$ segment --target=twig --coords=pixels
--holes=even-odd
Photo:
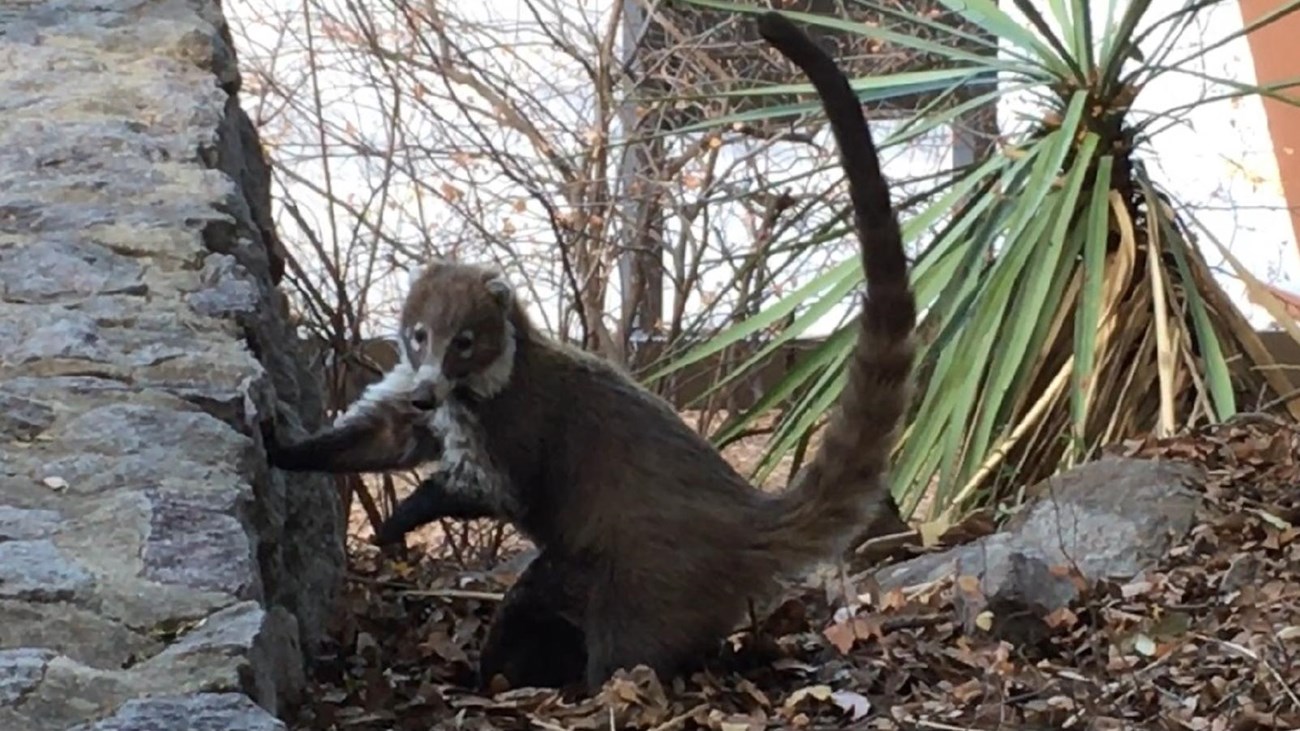
[[[504,600],[504,593],[483,591],[451,589],[437,589],[435,590],[410,590],[402,591],[401,595],[407,597],[423,597],[446,598],[473,599],[498,602]]]
[[[920,533],[916,530],[902,532],[873,537],[862,542],[853,552],[858,556],[878,549],[883,553],[893,551],[904,546],[919,545],[920,541]]]
[[[1194,636],[1203,641],[1213,642],[1233,651],[1246,658],[1256,662],[1264,667],[1278,684],[1291,701],[1296,709],[1300,711],[1300,698],[1274,666],[1257,653],[1239,644],[1195,632]]]
[[[701,711],[708,708],[708,703],[699,705],[652,728],[651,731],[669,731],[679,727],[692,717]]]
[[[914,718],[909,721],[921,728],[935,729],[941,731],[972,731],[973,727],[959,726],[944,723],[940,722]]]

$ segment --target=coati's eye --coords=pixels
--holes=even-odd
[[[474,333],[470,330],[466,329],[454,336],[450,344],[461,356],[468,356],[473,348],[474,342]]]
[[[425,328],[421,325],[416,325],[412,330],[410,335],[412,342],[418,346],[422,346],[425,342],[427,335]]]

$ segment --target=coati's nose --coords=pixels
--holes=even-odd
[[[437,408],[438,401],[435,390],[431,385],[425,384],[420,384],[411,394],[411,405],[417,409],[425,411],[431,411]]]

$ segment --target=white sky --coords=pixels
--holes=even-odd
[[[1300,261],[1280,185],[1261,102],[1254,98],[1206,105],[1189,115],[1185,124],[1167,129],[1154,140],[1152,154],[1143,155],[1154,177],[1196,210],[1197,218],[1260,279],[1300,291]],[[267,49],[284,43],[277,29],[259,21],[256,14],[269,8],[292,15],[302,4],[286,0],[257,0],[252,3],[230,3],[226,7],[245,67]],[[522,47],[535,39],[536,26],[516,0],[445,0],[460,12],[472,13],[480,19],[511,31]],[[359,88],[357,78],[341,72],[323,84],[329,114],[364,129],[375,126],[377,118],[366,111],[365,88]],[[1206,95],[1206,85],[1193,75],[1169,73],[1140,93],[1138,109],[1165,109]],[[886,153],[886,171],[893,176],[906,177],[947,165],[950,159],[938,134],[929,141]],[[1200,71],[1253,84],[1255,79],[1247,41],[1239,39],[1207,54]],[[1230,0],[1205,10],[1185,37],[1185,45],[1216,39],[1242,27],[1237,3]],[[1217,250],[1206,241],[1201,250],[1230,295],[1241,305],[1256,326],[1268,326],[1269,316],[1246,301],[1242,288]],[[564,74],[553,59],[523,47],[516,52],[519,74],[538,73],[553,81]],[[364,198],[367,194],[364,170],[334,169],[334,187]],[[1025,107],[1022,101],[1008,94],[998,109],[1005,130]],[[573,0],[576,23],[592,17],[598,0]],[[779,153],[763,164],[795,170],[801,161]],[[852,254],[852,246],[828,247],[823,261],[839,261]],[[1182,0],[1155,0],[1151,18],[1182,6]],[[324,209],[309,209],[304,212],[321,227],[329,225]],[[824,332],[838,322],[842,313],[832,313],[817,330]],[[750,241],[751,235],[735,221],[735,241]],[[882,140],[892,125],[875,123],[877,138]],[[277,62],[289,69],[295,59],[283,57]],[[724,279],[728,272],[720,267],[713,279]],[[244,94],[244,105],[255,103],[252,95]],[[303,174],[316,179],[315,169],[304,169]],[[549,244],[546,236],[538,245],[544,251]],[[567,100],[558,97],[549,103],[565,104]],[[1102,13],[1108,3],[1095,3]],[[399,289],[405,282],[390,283]]]

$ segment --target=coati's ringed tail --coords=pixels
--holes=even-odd
[[[815,456],[780,500],[768,539],[772,549],[796,563],[834,555],[855,532],[868,524],[889,500],[886,476],[895,433],[909,403],[916,307],[909,279],[901,229],[891,203],[889,186],[880,168],[877,151],[858,98],[838,65],[793,23],[775,11],[762,14],[757,24],[762,37],[805,73],[820,96],[840,152],[841,162],[848,180],[856,234],[859,240],[867,289],[862,311],[857,319],[857,339],[847,367],[847,379]]]

